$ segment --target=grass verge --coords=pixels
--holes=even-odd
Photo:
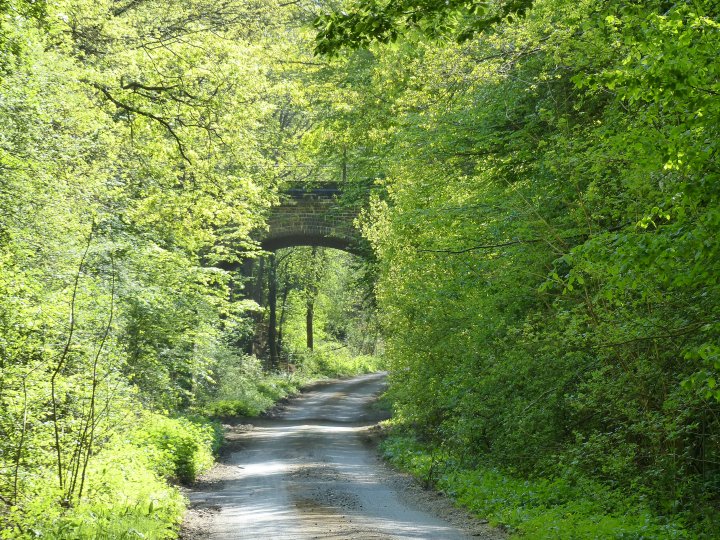
[[[381,370],[383,367],[382,358],[366,355],[352,355],[343,349],[338,349],[327,345],[304,353],[296,358],[292,368],[272,373],[264,372],[260,363],[256,358],[248,356],[241,359],[239,363],[225,366],[219,375],[220,385],[216,393],[199,406],[198,411],[201,415],[212,418],[227,418],[235,416],[253,417],[265,412],[279,401],[297,393],[305,386],[324,379],[357,375]]]
[[[711,538],[685,529],[680,519],[655,515],[640,497],[629,497],[590,480],[546,479],[522,479],[490,467],[462,468],[452,456],[423,444],[408,434],[392,433],[379,445],[384,457],[398,467],[413,474],[427,486],[431,485],[447,493],[459,504],[478,516],[509,531],[512,538],[573,540],[592,539],[658,539]]]

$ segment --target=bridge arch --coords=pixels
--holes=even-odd
[[[280,203],[269,210],[266,230],[256,230],[253,236],[265,252],[273,252],[279,249],[300,246],[316,246],[338,249],[363,258],[369,257],[370,247],[354,224],[359,209],[342,204],[340,200],[342,192],[337,183],[313,183],[311,188],[303,184],[297,184],[281,193]],[[267,321],[259,310],[255,315],[256,329],[254,337],[245,344],[246,350],[260,358],[266,358],[269,367],[276,368],[279,361],[277,331],[277,260],[275,256],[245,258],[240,271],[242,284],[246,295],[256,301],[258,305],[269,307]]]
[[[338,249],[359,255],[362,250],[363,240],[354,224],[357,212],[342,205],[338,202],[342,191],[336,183],[324,183],[312,188],[299,187],[288,189],[282,194],[281,203],[271,209],[268,219],[268,229],[259,239],[261,247],[268,252],[283,248],[299,246],[320,246]]]

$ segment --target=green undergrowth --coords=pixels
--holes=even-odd
[[[137,539],[162,539],[177,538],[177,529],[185,509],[185,499],[176,486],[177,482],[189,482],[213,464],[213,452],[219,447],[220,433],[217,425],[199,418],[178,417],[174,418],[155,413],[140,413],[129,428],[113,436],[88,463],[87,488],[79,500],[62,506],[55,503],[63,497],[56,487],[56,479],[41,471],[23,501],[11,509],[12,516],[6,516],[6,521],[15,525],[0,530],[0,539],[46,538],[56,540]]]
[[[669,519],[654,514],[641,497],[612,490],[601,484],[585,479],[545,478],[523,479],[494,468],[480,466],[470,469],[460,466],[457,460],[443,451],[421,444],[412,436],[396,433],[389,436],[380,446],[384,457],[400,468],[410,472],[417,477],[427,486],[433,486],[447,493],[459,504],[494,525],[502,526],[511,532],[511,538],[536,539],[637,539],[714,538],[710,531],[687,531],[680,518]]]
[[[324,378],[329,377],[345,377],[375,372],[384,369],[384,362],[381,356],[365,355],[353,355],[346,347],[338,347],[334,342],[318,347],[315,351],[306,352],[299,356],[297,362],[302,371],[316,377]]]
[[[324,378],[346,376],[376,371],[382,367],[377,358],[343,355],[321,349],[296,359],[297,369],[271,373],[264,372],[256,358],[247,358],[233,369],[228,368],[218,377],[219,385],[214,397],[210,396],[190,414],[172,416],[154,412],[140,411],[121,421],[115,428],[113,435],[100,445],[88,464],[86,487],[80,500],[65,504],[56,504],[64,498],[49,465],[31,482],[22,501],[0,517],[0,540],[45,538],[56,540],[141,539],[163,540],[175,538],[186,507],[186,501],[178,486],[190,483],[200,474],[211,467],[222,442],[222,430],[219,422],[209,419],[236,415],[255,416],[266,410],[279,400],[299,392],[303,386]]]
[[[383,370],[383,362],[380,357],[367,355],[352,355],[345,349],[339,349],[328,344],[319,346],[316,350],[293,355],[290,363],[283,364],[284,368],[275,372],[264,372],[259,360],[250,356],[243,358],[241,363],[224,366],[219,376],[220,383],[217,391],[198,408],[200,414],[212,418],[226,418],[236,416],[256,417],[266,411],[279,401],[300,392],[304,386],[327,378],[346,377]]]
[[[144,424],[136,436],[135,443],[153,453],[153,469],[163,477],[181,483],[190,483],[200,474],[210,468],[214,462],[214,454],[219,450],[222,440],[222,432],[219,425],[202,417],[169,418],[161,415],[152,415],[151,420]]]

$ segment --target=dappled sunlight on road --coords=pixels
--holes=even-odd
[[[242,437],[242,450],[233,453],[229,461],[230,477],[203,490],[197,489],[190,496],[194,506],[217,509],[209,538],[216,540],[242,538],[271,539],[338,538],[369,539],[392,538],[423,538],[444,539],[467,538],[466,534],[446,522],[416,508],[405,500],[372,450],[363,444],[360,434],[378,419],[367,407],[384,387],[384,374],[372,374],[341,382],[324,385],[294,400],[275,418],[258,419],[257,425]]]

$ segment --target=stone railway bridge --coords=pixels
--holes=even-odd
[[[272,208],[268,220],[269,230],[259,234],[259,240],[262,248],[267,251],[274,251],[281,248],[297,246],[318,246],[334,248],[357,254],[362,251],[362,239],[353,222],[357,216],[357,211],[340,204],[339,198],[342,193],[338,183],[322,183],[310,188],[300,185],[288,189],[281,196],[281,204]]]
[[[300,183],[282,193],[280,204],[271,209],[268,218],[268,229],[256,233],[255,237],[264,251],[272,252],[282,248],[300,246],[318,246],[339,249],[362,257],[367,247],[354,224],[358,211],[340,203],[341,189],[337,183],[315,183],[310,187]],[[259,312],[256,316],[256,329],[253,340],[246,344],[246,351],[266,360],[268,368],[275,369],[280,365],[277,344],[277,294],[276,259],[272,256],[244,260],[241,271],[244,283],[244,293],[262,306],[269,306],[269,319],[265,322]],[[312,348],[310,337],[308,347]]]

